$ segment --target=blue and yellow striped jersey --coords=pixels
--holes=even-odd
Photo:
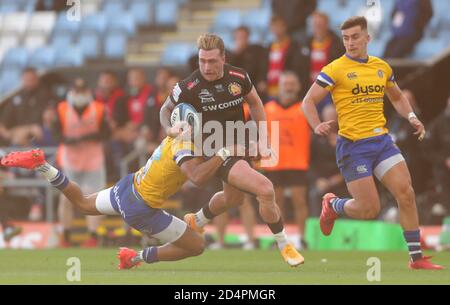
[[[330,91],[335,105],[338,116],[339,130],[340,135],[354,141],[384,134],[388,132],[387,128],[385,127],[386,121],[384,114],[384,97],[386,88],[394,87],[395,83],[393,72],[391,67],[384,61],[376,57],[370,56],[366,61],[351,58],[347,54],[343,56],[324,67],[318,77],[316,82],[321,86]]]
[[[166,199],[178,191],[187,180],[180,167],[183,162],[193,158],[194,154],[193,142],[183,142],[173,138],[166,137],[158,148],[154,152],[151,157],[147,162],[145,166],[135,173],[134,178],[134,187],[139,194],[146,202],[150,206],[154,208],[161,208]]]

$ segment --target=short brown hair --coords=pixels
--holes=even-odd
[[[325,13],[321,11],[320,11],[317,10],[312,13],[313,18],[314,17],[319,17],[325,20],[326,20],[327,23],[329,23],[329,16]]]
[[[197,44],[198,50],[202,49],[204,50],[208,50],[219,49],[220,53],[220,54],[224,54],[225,50],[224,42],[223,42],[222,38],[217,35],[213,34],[202,34],[197,40]]]
[[[356,26],[361,26],[362,31],[363,30],[367,30],[368,26],[368,23],[366,18],[362,16],[355,16],[346,20],[341,26],[341,30],[345,30]]]

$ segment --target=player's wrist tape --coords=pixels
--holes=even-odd
[[[225,148],[221,148],[216,154],[216,156],[220,157],[224,162],[228,157],[232,156],[231,155],[231,152],[227,149]]]
[[[415,118],[417,119],[417,117],[415,113],[414,112],[410,112],[408,115],[408,120],[412,120],[410,119]]]

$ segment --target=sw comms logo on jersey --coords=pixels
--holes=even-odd
[[[233,82],[229,84],[228,89],[229,93],[234,96],[240,95],[242,92],[242,86],[235,82]]]
[[[202,105],[204,103],[216,102],[212,94],[206,89],[202,89],[199,95],[199,97],[201,100]]]

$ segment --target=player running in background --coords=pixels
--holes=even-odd
[[[249,105],[251,116],[256,123],[265,122],[266,118],[263,105],[246,71],[225,63],[225,47],[222,39],[215,34],[206,34],[200,36],[197,42],[199,59],[199,69],[195,71],[188,77],[177,84],[161,109],[160,116],[161,124],[168,135],[174,137],[178,135],[178,130],[170,126],[170,116],[175,106],[180,103],[187,103],[192,105],[202,116],[203,125],[212,121],[218,122],[226,132],[227,122],[244,122],[244,113],[243,106],[245,102]],[[255,171],[243,157],[229,157],[218,171],[218,176],[223,180],[223,191],[215,194],[209,203],[195,214],[189,214],[185,216],[186,222],[193,228],[199,231],[216,216],[223,213],[229,209],[241,205],[244,200],[245,192],[255,195],[259,203],[259,212],[263,220],[272,232],[283,257],[289,265],[294,266],[302,264],[304,260],[287,238],[281,216],[280,210],[275,201],[275,194],[273,185],[265,176]],[[225,132],[222,138],[224,144],[229,140],[235,142],[234,132],[230,134]],[[267,138],[267,130],[260,130],[259,139]],[[259,147],[262,155],[268,155],[264,147]],[[209,135],[202,131],[203,137]]]
[[[161,209],[162,205],[167,198],[179,190],[188,178],[197,185],[204,185],[216,172],[223,164],[226,156],[230,155],[230,149],[223,148],[213,157],[205,162],[202,157],[193,157],[193,145],[191,141],[184,141],[167,137],[155,151],[145,166],[135,173],[125,176],[115,186],[85,197],[78,185],[68,180],[65,174],[46,162],[43,150],[36,150],[10,153],[1,160],[1,165],[7,167],[18,167],[37,171],[55,187],[59,189],[73,205],[86,215],[121,215],[125,222],[132,227],[141,232],[159,239],[164,245],[157,247],[148,247],[139,252],[126,248],[120,248],[118,255],[120,261],[119,269],[128,269],[138,265],[142,262],[153,263],[160,261],[174,261],[201,254],[205,246],[204,239],[198,234],[187,226],[185,222]],[[183,122],[174,125],[180,128]]]
[[[336,150],[337,165],[345,179],[349,191],[354,199],[340,198],[330,192],[323,197],[320,225],[323,234],[327,236],[331,234],[335,220],[344,215],[356,219],[375,219],[380,212],[380,200],[373,177],[374,174],[397,200],[400,212],[400,222],[404,230],[404,237],[408,245],[410,257],[409,268],[414,269],[443,269],[438,265],[432,264],[429,257],[424,257],[421,252],[419,222],[414,191],[411,184],[410,174],[401,152],[393,142],[385,125],[386,121],[383,111],[385,93],[398,113],[410,122],[421,141],[425,135],[425,128],[414,113],[407,99],[402,93],[395,81],[392,68],[381,59],[368,55],[367,48],[370,38],[367,29],[367,20],[363,17],[351,17],[341,27],[346,54],[324,67],[322,71],[304,99],[303,109],[311,126],[316,134],[326,137],[335,121],[321,122],[315,106],[331,91],[338,115],[339,133]]]

